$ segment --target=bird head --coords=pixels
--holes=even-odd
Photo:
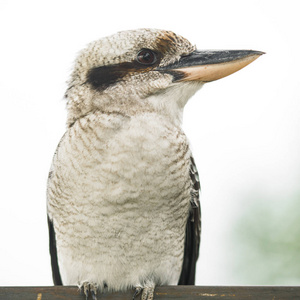
[[[171,120],[180,122],[184,106],[188,100],[204,83],[216,80],[231,74],[246,66],[263,53],[258,51],[247,50],[205,51],[199,51],[186,39],[170,31],[151,29],[138,29],[140,30],[123,31],[90,43],[79,55],[76,61],[66,94],[68,113],[68,126],[72,124],[79,118],[93,111],[118,112],[130,115],[142,113],[146,111],[154,111],[163,115]]]

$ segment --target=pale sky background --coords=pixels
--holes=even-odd
[[[76,54],[89,42],[121,30],[149,27],[171,30],[187,38],[200,49],[251,49],[263,51],[267,53],[242,70],[222,80],[206,84],[190,101],[186,107],[183,126],[191,144],[200,175],[202,190],[201,199],[203,222],[200,258],[197,270],[197,285],[238,284],[238,272],[234,274],[230,270],[239,241],[229,241],[229,236],[236,230],[235,221],[251,204],[252,195],[259,190],[268,195],[268,210],[284,208],[289,196],[299,190],[300,142],[299,130],[300,122],[300,38],[299,1],[286,0],[218,1],[112,1],[29,1],[0,0],[0,99],[1,103],[0,134],[1,141],[0,170],[1,179],[0,198],[0,285],[52,285],[46,217],[46,180],[54,151],[65,129],[66,113],[63,97],[68,77]],[[278,220],[278,227],[282,225],[283,220]],[[282,284],[295,284],[295,282],[282,282]]]

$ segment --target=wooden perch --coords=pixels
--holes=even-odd
[[[293,300],[300,299],[300,286],[215,286],[162,286],[155,289],[154,300],[173,299],[171,300],[188,299],[206,299],[213,300],[220,299],[224,300],[231,299],[263,299],[278,300],[276,299]],[[0,287],[0,300],[7,300],[65,300],[70,299],[85,300],[84,294],[80,294],[78,287],[70,286],[55,286],[53,287]],[[120,300],[126,299],[131,300],[134,292],[133,290],[122,293],[101,293],[97,295],[98,300],[105,299],[105,300],[112,299]],[[140,296],[135,299],[139,300]]]

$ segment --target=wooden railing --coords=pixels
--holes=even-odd
[[[192,300],[197,299],[213,300],[220,299],[224,300],[235,299],[254,299],[287,300],[285,299],[295,300],[300,299],[300,286],[162,286],[155,289],[154,300],[173,299],[175,300],[184,299]],[[57,286],[53,287],[0,287],[0,299],[3,300],[72,300],[85,300],[85,296],[79,291],[78,287],[70,286]],[[97,300],[106,299],[115,299],[119,300],[124,299],[131,300],[135,291],[131,291],[114,293],[101,293],[97,295]],[[140,296],[135,298],[139,300]]]

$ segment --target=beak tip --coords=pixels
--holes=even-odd
[[[261,51],[251,50],[253,56],[254,55],[260,56],[266,54],[266,52]]]

